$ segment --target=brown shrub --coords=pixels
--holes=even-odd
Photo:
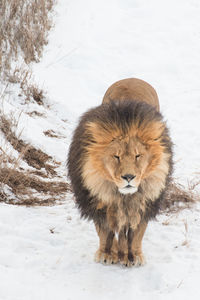
[[[39,87],[32,83],[32,73],[29,64],[32,62],[38,62],[42,54],[43,49],[47,42],[48,33],[52,25],[51,13],[55,1],[51,0],[0,0],[0,80],[12,83],[18,83],[21,89],[21,93],[25,96],[25,102],[32,100],[40,105],[44,105],[44,92]],[[16,135],[16,131],[18,123],[12,116],[6,116],[0,110],[0,130],[9,145],[18,152],[18,158],[13,158],[11,154],[6,152],[5,145],[0,145],[0,200],[9,204],[26,205],[46,205],[53,204],[57,201],[65,198],[67,193],[70,189],[69,185],[66,181],[64,175],[57,175],[57,169],[61,163],[54,161],[52,157],[28,143]],[[26,170],[19,165],[23,159],[28,165]],[[36,111],[34,114],[39,116]]]
[[[4,116],[6,115],[0,115],[0,129],[1,131],[4,135],[7,141],[12,145],[15,150],[19,152],[20,153],[24,161],[25,160],[28,165],[38,170],[42,169],[43,168],[46,170],[47,174],[55,176],[57,174],[55,170],[58,167],[59,163],[54,161],[51,156],[50,156],[42,151],[43,150],[38,149],[22,140],[20,137],[17,137],[15,132],[17,126],[16,121],[12,121],[15,119],[9,119]]]
[[[192,208],[194,204],[200,201],[200,195],[196,188],[200,185],[200,181],[195,181],[195,183],[190,183],[187,188],[182,185],[174,180],[172,180],[167,191],[165,195],[165,200],[161,209],[162,214],[163,213],[176,213],[184,209],[188,209]]]
[[[33,61],[38,62],[42,54],[43,48],[47,43],[48,32],[53,24],[49,12],[51,12],[55,1],[51,0],[31,0],[27,1],[21,0],[1,0],[0,3],[0,72],[4,77],[9,78],[11,69],[11,63],[18,60],[21,56],[25,63],[28,64]]]
[[[32,82],[32,74],[29,63],[34,62],[38,62],[42,55],[43,49],[47,42],[48,33],[52,25],[52,16],[53,6],[56,1],[50,0],[0,0],[0,81],[7,81],[11,83],[19,83],[21,88],[22,93],[25,97],[26,102],[32,100],[36,102],[40,105],[44,104],[44,91],[41,89]]]
[[[34,101],[39,105],[44,105],[45,94],[43,90],[37,85],[34,82],[31,70],[25,65],[20,66],[22,67],[17,67],[13,70],[15,71],[10,70],[10,74],[8,80],[11,83],[18,83],[20,84],[21,92],[19,96],[22,96],[22,93],[25,97],[25,101],[24,104],[25,104],[30,101]]]
[[[0,168],[0,180],[1,188],[0,197],[0,201],[10,204],[25,205],[33,206],[40,205],[51,205],[64,199],[66,195],[66,193],[70,191],[70,188],[68,183],[60,181],[46,181],[41,179],[37,176],[33,176],[27,171],[17,170],[13,168]],[[9,193],[5,191],[4,186],[9,187]]]
[[[48,130],[43,132],[45,136],[47,136],[51,138],[55,138],[59,139],[64,138],[64,136],[58,132],[56,132],[53,130]]]
[[[69,185],[66,181],[66,176],[62,176],[62,174],[57,175],[57,169],[61,163],[57,162],[50,156],[44,152],[27,143],[17,136],[16,132],[18,121],[11,116],[8,120],[3,113],[0,113],[0,130],[3,134],[8,144],[10,144],[18,153],[18,158],[12,158],[11,154],[5,150],[5,146],[0,147],[0,201],[10,204],[21,205],[29,205],[33,206],[38,205],[52,205],[65,199],[67,193],[71,190]],[[31,168],[24,169],[20,165],[23,159]]]

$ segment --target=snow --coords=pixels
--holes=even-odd
[[[154,86],[160,98],[161,110],[168,123],[174,144],[175,160],[175,169],[174,174],[180,182],[185,183],[200,174],[200,140],[199,136],[200,92],[199,82],[200,74],[200,4],[198,0],[161,1],[157,0],[126,0],[94,1],[93,0],[58,1],[54,18],[55,26],[41,62],[33,66],[35,80],[46,89],[50,109],[32,103],[28,106],[23,105],[16,93],[5,95],[4,111],[14,111],[17,115],[22,111],[19,123],[19,130],[24,138],[62,162],[63,173],[72,130],[76,125],[81,114],[88,109],[99,104],[107,88],[116,81],[123,78],[136,77],[145,80]],[[147,263],[144,267],[127,269],[118,265],[104,266],[93,261],[93,257],[98,245],[98,238],[92,223],[81,220],[78,212],[74,205],[73,196],[69,194],[64,204],[51,207],[28,208],[0,204],[0,233],[1,237],[0,258],[0,300],[36,300],[117,299],[177,299],[200,298],[199,284],[200,268],[200,231],[199,204],[193,208],[171,216],[159,216],[158,220],[149,224],[142,244]],[[65,138],[56,140],[45,136],[43,132],[50,129],[59,132]],[[25,113],[37,109],[46,117],[30,117]]]

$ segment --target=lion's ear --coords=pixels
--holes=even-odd
[[[112,128],[103,123],[88,122],[86,125],[87,134],[88,133],[91,135],[93,142],[100,144],[107,144],[109,143],[118,136],[119,136],[119,129],[113,125],[112,124]]]

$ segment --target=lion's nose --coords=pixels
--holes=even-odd
[[[129,182],[137,176],[130,174],[124,174],[126,175],[122,176],[121,177]]]

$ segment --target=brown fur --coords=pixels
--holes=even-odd
[[[160,109],[159,102],[157,94],[155,90],[151,85],[144,81],[136,78],[127,78],[129,79],[124,79],[116,82],[108,88],[103,98],[103,103],[107,103],[112,100],[134,100],[143,101],[154,107],[159,111]]]
[[[156,92],[149,84],[137,79],[128,79],[120,81],[109,88],[104,97],[103,104],[86,113],[82,118],[77,128],[70,148],[68,162],[69,172],[77,203],[81,211],[82,215],[94,221],[100,241],[99,249],[96,254],[96,260],[105,263],[114,263],[118,261],[122,264],[127,266],[144,264],[145,260],[142,253],[142,240],[148,221],[157,214],[169,181],[172,167],[172,159],[171,142],[166,125],[158,111],[159,105]],[[121,82],[126,88],[126,92],[123,97]]]

